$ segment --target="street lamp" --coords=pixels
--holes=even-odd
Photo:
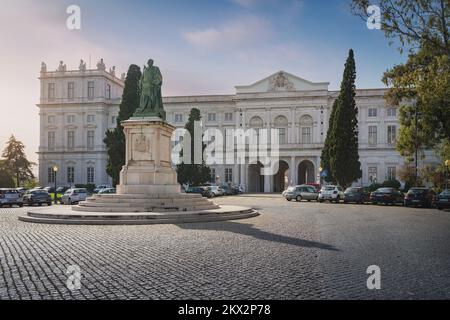
[[[450,165],[450,160],[446,160],[445,163],[445,188],[448,189],[448,172]]]
[[[56,176],[58,171],[58,167],[56,165],[52,167],[54,174],[54,184],[55,182],[54,191],[54,203],[57,204],[57,193],[56,188],[57,190],[57,185]]]

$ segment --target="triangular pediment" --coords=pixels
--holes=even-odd
[[[279,71],[263,79],[258,81],[253,84],[246,86],[237,86],[235,87],[238,94],[241,93],[253,93],[276,92],[304,91],[328,90],[329,82],[325,82],[315,83],[291,74],[284,71]]]

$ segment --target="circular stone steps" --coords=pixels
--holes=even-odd
[[[26,216],[20,216],[19,220],[27,222],[51,224],[66,224],[89,225],[129,225],[152,224],[174,224],[183,223],[206,222],[242,219],[258,216],[260,214],[255,210],[250,208],[235,206],[222,206],[215,209],[178,212],[143,212],[133,213],[119,212],[115,213],[109,212],[86,212],[74,211],[68,206],[64,207],[60,206],[52,206],[52,207],[30,210]]]
[[[220,208],[208,199],[196,194],[153,195],[129,195],[111,194],[109,195],[95,195],[81,202],[76,206],[72,206],[72,210],[82,212],[169,212],[192,211],[197,211],[215,209]]]

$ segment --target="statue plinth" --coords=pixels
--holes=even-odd
[[[125,158],[126,162],[120,173],[120,183],[117,187],[117,194],[169,194],[180,193],[180,186],[177,181],[177,176],[176,171],[172,168],[171,157],[171,138],[175,127],[158,117],[133,117],[126,121],[122,122],[126,141],[126,153]]]

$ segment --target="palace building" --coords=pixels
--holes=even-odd
[[[339,92],[329,90],[327,82],[314,83],[288,73],[280,71],[251,85],[236,87],[236,93],[231,95],[212,95],[167,97],[163,99],[168,122],[179,128],[184,127],[191,109],[195,107],[201,111],[204,129],[213,128],[219,129],[225,138],[227,129],[279,129],[279,172],[272,176],[263,176],[260,169],[263,165],[259,162],[227,165],[212,165],[211,183],[241,185],[246,192],[280,192],[289,184],[313,183],[320,181],[320,157],[328,126],[328,121],[333,103]],[[39,175],[41,185],[54,186],[55,176],[51,168],[56,165],[59,169],[56,177],[58,186],[72,186],[76,184],[111,184],[111,179],[106,173],[107,152],[103,141],[106,131],[114,128],[124,84],[124,76],[116,78],[114,67],[107,72],[103,61],[98,62],[96,69],[88,70],[81,60],[79,70],[67,71],[62,61],[57,71],[47,71],[44,63],[41,68],[40,126]],[[399,126],[397,109],[386,104],[384,97],[385,89],[358,89],[356,99],[359,110],[359,153],[363,178],[355,184],[366,185],[397,177],[398,170],[404,163],[404,158],[394,149]],[[425,158],[428,163],[438,161],[428,150]]]

